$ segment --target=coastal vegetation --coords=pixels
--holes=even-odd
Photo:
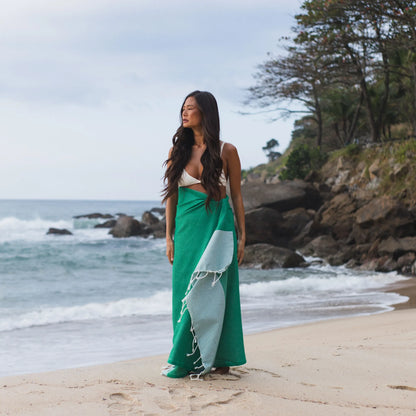
[[[285,53],[279,55],[269,54],[268,60],[259,65],[255,76],[255,84],[249,90],[248,103],[280,116],[299,113],[302,117],[296,120],[289,151],[296,150],[305,157],[305,145],[309,146],[309,156],[318,149],[324,154],[354,144],[378,143],[393,139],[405,139],[416,135],[416,2],[397,0],[377,1],[349,0],[308,0],[303,2],[300,13],[296,15],[292,35],[280,40]],[[286,155],[285,159],[273,165],[276,169],[290,158]]]
[[[292,35],[281,39],[285,53],[277,57],[271,54],[258,68],[253,86],[249,90],[248,104],[259,107],[276,117],[298,114],[289,146],[281,156],[272,158],[266,163],[243,172],[243,195],[245,199],[247,234],[247,256],[252,264],[260,264],[262,268],[281,267],[285,264],[303,266],[302,259],[293,257],[294,250],[303,255],[322,258],[330,264],[370,270],[416,275],[416,98],[416,2],[397,0],[378,1],[350,0],[305,0],[295,20]],[[268,141],[264,149],[275,142]]]

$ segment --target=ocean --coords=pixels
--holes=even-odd
[[[125,213],[140,219],[144,211],[161,205],[156,201],[98,201],[0,200],[0,376],[22,374],[105,363],[165,353],[170,351],[172,334],[171,311],[171,267],[165,256],[165,239],[135,237],[116,239],[108,234],[108,229],[95,229],[94,225],[105,220],[87,219],[73,219],[74,216],[96,212],[107,214]],[[392,310],[392,305],[407,301],[406,297],[384,291],[392,284],[406,278],[394,273],[361,272],[317,263],[305,269],[278,269],[272,270],[240,269],[240,285],[244,332],[247,334],[314,321],[339,317],[377,313]],[[45,235],[49,227],[66,228],[74,234],[66,236]]]

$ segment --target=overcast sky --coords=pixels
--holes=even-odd
[[[179,112],[184,96],[196,89],[211,91],[216,96],[220,111],[222,139],[237,146],[244,169],[266,161],[262,146],[271,138],[279,139],[282,152],[289,142],[294,119],[269,122],[270,115],[240,115],[241,111],[257,111],[243,105],[257,65],[267,59],[267,52],[279,54],[278,40],[281,36],[289,34],[301,2],[297,0],[211,0],[207,1],[171,0],[72,0],[67,2],[52,0],[16,0],[2,3],[0,24],[0,199],[63,199],[158,200],[162,186],[163,162],[166,158],[172,136],[179,124]]]

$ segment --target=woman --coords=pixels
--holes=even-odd
[[[246,362],[243,341],[239,293],[238,266],[244,257],[245,234],[244,211],[241,193],[241,169],[237,150],[233,145],[219,141],[220,128],[217,102],[210,92],[194,91],[186,97],[181,110],[181,126],[176,131],[166,164],[164,199],[166,203],[166,255],[173,266],[172,273],[172,313],[174,333],[173,346],[168,361],[171,365],[163,370],[162,374],[172,378],[180,378],[190,374],[192,378],[208,373],[214,368],[220,373],[227,373],[230,366],[242,365]],[[226,182],[228,180],[238,228],[238,241],[235,234],[234,218],[226,193]]]

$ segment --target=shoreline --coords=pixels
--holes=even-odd
[[[394,311],[371,315],[331,319],[272,330],[245,336],[248,364],[232,369],[229,375],[208,375],[203,382],[180,379],[173,380],[160,376],[160,369],[166,362],[167,354],[101,365],[25,375],[0,377],[0,416],[62,416],[80,414],[87,416],[156,414],[253,415],[260,405],[264,414],[281,414],[286,416],[303,414],[338,415],[389,415],[393,414],[413,415],[416,410],[416,362],[413,357],[416,341],[416,328],[414,324],[416,317],[416,278],[387,289],[408,297],[410,301],[395,306]]]
[[[22,376],[12,376],[0,379],[0,414],[6,416],[62,416],[80,414],[87,416],[156,414],[251,415],[261,406],[263,414],[275,414],[277,407],[281,415],[318,414],[322,416],[345,415],[389,415],[393,414],[413,415],[416,410],[416,363],[414,359],[416,309],[405,309],[374,315],[327,320],[245,336],[248,365],[232,368],[229,375],[207,375],[204,381],[193,381],[188,379],[169,379],[160,375],[160,369],[166,361],[167,354],[103,365]]]
[[[392,287],[387,290],[387,292],[393,292],[403,296],[407,296],[409,298],[407,302],[392,305],[395,310],[400,310],[412,308],[416,308],[416,277],[411,277],[410,279],[393,284]]]

